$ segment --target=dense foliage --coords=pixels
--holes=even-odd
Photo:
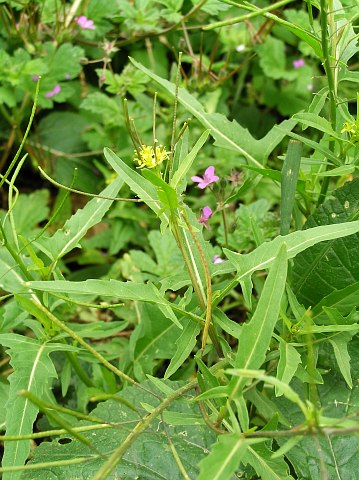
[[[4,480],[136,479],[216,479],[279,480],[356,479],[359,468],[358,446],[359,366],[359,218],[359,145],[358,0],[267,1],[197,0],[25,0],[0,2],[0,109],[1,113],[0,308],[0,412],[3,452],[1,472]]]

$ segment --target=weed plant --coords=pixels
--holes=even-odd
[[[0,106],[2,126],[0,240],[0,343],[2,350],[0,386],[3,457],[1,471],[3,480],[207,479],[355,480],[358,472],[359,350],[358,334],[359,264],[359,182],[357,175],[359,148],[358,0],[257,1],[207,0],[92,0],[1,1]]]

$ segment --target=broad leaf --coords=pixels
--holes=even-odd
[[[265,444],[249,446],[242,461],[250,463],[255,470],[258,476],[262,480],[293,480],[293,477],[289,473],[288,464],[285,462],[283,457],[275,458],[276,459],[271,458],[272,452],[267,448]]]
[[[359,264],[357,260],[359,253],[359,233],[346,238],[332,239],[332,241],[316,245],[297,256],[294,262],[292,284],[299,301],[308,307],[316,305],[325,297],[336,290],[340,290],[355,284],[359,281]],[[350,226],[357,222],[341,223],[351,219],[357,212],[359,208],[359,180],[358,178],[332,193],[334,198],[327,201],[317,209],[313,215],[309,217],[303,231],[311,231],[318,225],[340,224]],[[352,230],[352,234],[357,233]]]
[[[112,474],[120,478],[156,480],[169,479],[182,480],[183,476],[173,456],[167,436],[169,436],[189,477],[196,478],[198,474],[198,464],[204,457],[215,440],[215,435],[206,425],[183,425],[185,419],[198,418],[200,414],[198,407],[195,403],[181,399],[173,402],[167,409],[163,418],[159,417],[144,431],[128,449]],[[100,429],[91,431],[83,433],[93,444],[104,457],[108,457],[127,437],[140,419],[159,404],[159,399],[136,387],[130,387],[120,391],[120,396],[127,404],[112,400],[100,403],[90,414],[112,424],[112,428]],[[56,441],[42,443],[36,450],[30,465],[38,465],[49,460],[62,461],[60,466],[45,466],[40,470],[31,471],[31,480],[54,479],[60,480],[92,478],[104,462],[104,458],[96,458],[92,450],[72,438],[69,443],[61,444]],[[142,385],[164,399],[164,393],[147,381]],[[166,382],[168,386],[175,390],[180,387],[178,383]],[[28,470],[22,473],[22,480],[30,479]],[[190,400],[195,391],[186,393],[186,397]],[[166,415],[172,423],[181,423],[177,426],[166,422]],[[81,421],[78,425],[89,425],[89,422]],[[79,464],[67,464],[65,463],[79,460]],[[134,406],[137,411],[127,407],[128,403]],[[173,414],[177,414],[176,420]]]

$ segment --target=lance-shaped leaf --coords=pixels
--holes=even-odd
[[[252,252],[245,255],[236,253],[226,249],[224,251],[231,264],[235,266],[238,272],[233,282],[216,293],[214,300],[216,305],[225,297],[230,289],[231,289],[244,278],[251,276],[255,271],[267,268],[271,266],[275,258],[274,252],[278,251],[279,246],[284,242],[287,248],[288,259],[293,258],[301,252],[312,246],[325,241],[353,235],[359,231],[359,220],[353,222],[341,223],[333,225],[327,225],[294,232],[283,237],[279,236],[273,240],[262,244]],[[230,271],[230,267],[225,263],[218,265],[215,271],[216,275]]]
[[[51,237],[42,237],[36,243],[39,247],[49,258],[55,262],[76,247],[78,247],[79,242],[85,235],[90,228],[100,222],[114,201],[97,197],[88,202],[84,208],[77,211],[65,224],[63,228],[59,230]],[[100,195],[111,198],[116,197],[123,183],[122,178],[116,178],[107,188],[102,191]]]
[[[257,369],[261,367],[265,359],[266,354],[279,313],[282,296],[284,291],[287,273],[287,258],[286,245],[283,244],[280,249],[270,270],[254,314],[250,321],[242,327],[238,343],[238,350],[235,362],[236,367],[242,369]],[[228,388],[232,398],[238,394],[245,384],[247,380],[241,377],[232,379]]]
[[[260,140],[256,140],[247,129],[243,127],[234,120],[230,121],[224,115],[217,113],[207,113],[197,99],[184,89],[180,88],[178,92],[178,100],[182,105],[200,121],[205,128],[210,129],[210,134],[216,140],[215,145],[236,151],[239,155],[243,156],[248,163],[260,167],[264,164],[269,155],[278,144],[295,125],[297,120],[287,120],[281,123],[280,128],[275,125],[269,133]],[[138,68],[163,87],[173,96],[175,96],[176,88],[174,84],[158,76],[138,62],[131,58],[131,62]]]
[[[123,300],[130,300],[147,302],[158,305],[164,315],[176,324],[181,330],[182,327],[172,310],[172,305],[157,289],[153,284],[146,284],[131,282],[123,282],[115,280],[102,280],[90,279],[82,282],[75,282],[58,280],[54,281],[44,281],[26,282],[26,286],[38,290],[56,293],[63,293],[71,295],[92,295],[106,297],[114,297]]]
[[[33,424],[38,414],[38,407],[31,403],[28,399],[18,395],[19,390],[26,390],[41,398],[50,387],[52,379],[57,377],[56,370],[49,356],[51,352],[68,350],[77,351],[77,349],[68,345],[48,342],[41,343],[37,340],[11,333],[0,335],[0,344],[10,349],[6,352],[11,356],[11,364],[14,371],[9,377],[10,386],[8,400],[6,406],[6,435],[22,435],[32,433]],[[4,467],[24,465],[30,451],[30,440],[19,440],[5,443],[3,462]],[[3,473],[3,480],[17,480],[20,476],[20,472]]]

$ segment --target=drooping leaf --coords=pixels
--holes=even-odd
[[[171,308],[171,304],[157,289],[153,284],[145,284],[133,282],[121,282],[113,279],[107,280],[101,280],[92,279],[79,282],[62,281],[62,280],[38,282],[27,282],[26,285],[37,290],[58,293],[63,293],[71,295],[92,295],[106,297],[114,297],[123,300],[129,300],[140,301],[157,304],[164,314],[168,318],[180,328],[182,327]]]
[[[294,346],[282,339],[280,339],[280,349],[279,347],[280,354],[280,358],[277,369],[277,378],[283,382],[289,385],[289,384],[293,377],[301,360],[301,356],[300,355]],[[279,388],[276,387],[276,395],[279,396],[283,394],[283,391]]]
[[[276,459],[271,458],[272,453],[266,445],[262,443],[263,444],[250,445],[245,453],[243,461],[250,463],[255,470],[259,478],[263,480],[293,480],[293,477],[289,473],[289,468],[283,457],[275,458]]]
[[[200,331],[200,326],[192,321],[188,320],[184,323],[183,331],[176,341],[176,351],[173,356],[169,365],[165,373],[165,378],[167,379],[176,372],[188,357],[195,346],[197,337]]]

